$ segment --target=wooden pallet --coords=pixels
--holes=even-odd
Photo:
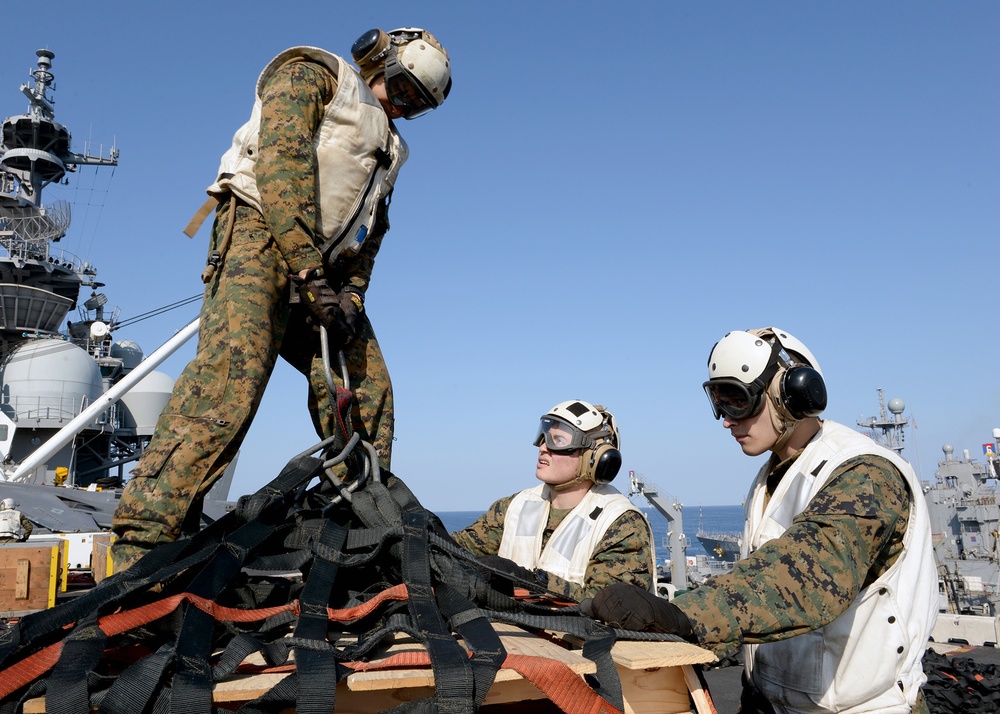
[[[694,645],[672,642],[617,642],[611,652],[621,678],[626,712],[671,714],[689,712],[692,698],[699,714],[711,714],[714,710],[691,665],[716,662],[715,654]],[[429,668],[353,673],[337,686],[336,711],[363,714],[385,711],[403,703],[433,695],[434,677]],[[509,625],[494,624],[508,653],[543,657],[564,664],[580,676],[595,672],[595,664],[582,656],[580,650],[556,638],[546,639]],[[287,674],[237,675],[217,685],[214,694],[215,702],[222,707],[231,708],[261,696]],[[527,701],[544,699],[543,693],[513,670],[501,669],[482,705],[516,705]],[[423,651],[422,646],[408,638],[400,637],[384,653],[385,657],[409,651]]]
[[[611,652],[621,679],[626,714],[688,714],[692,701],[697,714],[716,714],[709,695],[702,687],[692,665],[716,662],[715,654],[691,644],[672,642],[617,642]],[[376,714],[404,703],[434,695],[434,678],[430,667],[353,673],[337,685],[336,712],[348,714]],[[597,670],[594,663],[583,657],[579,649],[556,636],[547,639],[509,625],[494,624],[508,654],[542,657],[561,663],[581,677]],[[288,674],[284,673],[236,674],[216,685],[213,694],[214,703],[221,710],[230,710],[263,695]],[[492,706],[491,711],[516,711],[533,701],[543,700],[546,696],[514,670],[501,669],[482,706]],[[423,652],[422,645],[405,636],[399,636],[381,655],[387,657],[408,652]],[[44,696],[24,703],[24,714],[42,714],[46,711]],[[260,654],[254,654],[245,661],[249,664],[264,665]]]

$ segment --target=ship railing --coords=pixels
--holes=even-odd
[[[42,422],[61,423],[71,421],[84,411],[90,405],[90,399],[84,395],[78,398],[70,397],[47,397],[39,396],[16,396],[3,404],[3,410],[9,414],[13,412],[15,422]],[[116,404],[96,416],[92,424],[99,426],[113,426],[118,420],[118,405]]]
[[[974,508],[978,506],[993,506],[997,505],[997,495],[981,495],[974,497],[959,499],[958,505],[967,508]]]
[[[27,257],[44,260],[49,259],[49,241],[61,239],[68,230],[72,217],[71,204],[63,199],[40,207],[4,208],[4,214],[0,219],[0,241],[13,257]]]

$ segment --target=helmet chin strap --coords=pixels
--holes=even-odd
[[[593,480],[589,476],[589,462],[588,453],[594,451],[591,447],[582,451],[576,477],[572,480],[558,485],[549,485],[554,492],[559,493],[566,491],[582,483]]]

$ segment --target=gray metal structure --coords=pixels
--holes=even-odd
[[[686,588],[688,583],[686,555],[686,537],[683,531],[682,509],[683,505],[668,494],[662,493],[657,485],[648,481],[641,475],[630,472],[630,487],[629,496],[642,495],[659,512],[669,521],[668,538],[668,546],[670,550],[671,580],[675,587],[682,589]]]

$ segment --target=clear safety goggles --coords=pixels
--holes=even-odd
[[[723,415],[737,421],[754,416],[760,412],[763,407],[763,391],[732,379],[723,378],[708,381],[702,384],[712,406],[715,418],[720,419]]]
[[[533,445],[539,448],[544,441],[548,449],[555,453],[568,453],[593,446],[594,440],[579,430],[562,421],[549,417],[541,417],[539,428]]]
[[[403,66],[398,60],[396,46],[390,46],[385,62],[385,72],[384,77],[386,93],[391,103],[402,109],[404,119],[414,119],[436,108],[438,104],[418,79]]]

